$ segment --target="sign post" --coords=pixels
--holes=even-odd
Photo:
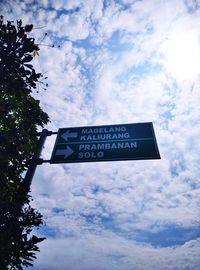
[[[160,159],[160,157],[152,122],[148,122],[146,123],[127,124],[115,125],[96,126],[64,128],[59,129],[56,141],[51,158],[50,163],[66,163],[89,162],[107,161],[130,160]]]

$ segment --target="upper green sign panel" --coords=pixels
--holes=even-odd
[[[161,159],[157,145],[152,122],[146,123],[127,124],[115,125],[98,126],[63,128],[59,129],[56,141],[51,158],[51,163],[66,163],[83,162],[106,161],[129,160],[158,159]]]

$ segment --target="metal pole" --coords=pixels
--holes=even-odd
[[[22,193],[26,196],[30,190],[31,185],[33,177],[35,173],[37,165],[42,163],[39,160],[40,154],[41,156],[42,149],[44,145],[45,141],[47,137],[48,136],[52,135],[53,132],[46,130],[48,129],[43,129],[41,133],[40,132],[40,137],[38,143],[37,149],[35,154],[27,171],[25,177],[23,181],[22,187],[23,191]]]

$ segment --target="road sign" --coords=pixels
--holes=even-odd
[[[95,126],[81,127],[63,128],[59,129],[56,141],[51,158],[50,163],[68,163],[83,162],[106,161],[129,160],[159,159],[160,159],[160,156],[154,132],[153,125],[150,121],[146,123],[126,124],[115,125]]]

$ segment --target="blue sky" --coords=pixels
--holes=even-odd
[[[157,140],[162,160],[129,161],[68,164],[44,164],[39,166],[35,175],[32,186],[32,194],[34,198],[34,206],[43,214],[46,224],[38,233],[48,238],[40,246],[41,251],[33,269],[42,270],[66,269],[71,270],[94,270],[187,269],[200,269],[200,178],[200,142],[199,138],[200,128],[200,2],[196,0],[137,0],[106,1],[98,0],[30,0],[1,1],[0,8],[6,20],[22,19],[26,23],[33,23],[35,28],[45,26],[45,28],[32,31],[39,43],[45,32],[49,33],[42,43],[62,46],[53,48],[40,46],[40,55],[34,59],[34,64],[38,72],[44,72],[48,79],[49,86],[47,91],[39,90],[35,97],[40,99],[42,108],[49,114],[51,121],[46,128],[56,132],[58,128],[145,122],[153,122]],[[50,158],[56,136],[52,136],[47,139],[43,153],[45,160]]]

